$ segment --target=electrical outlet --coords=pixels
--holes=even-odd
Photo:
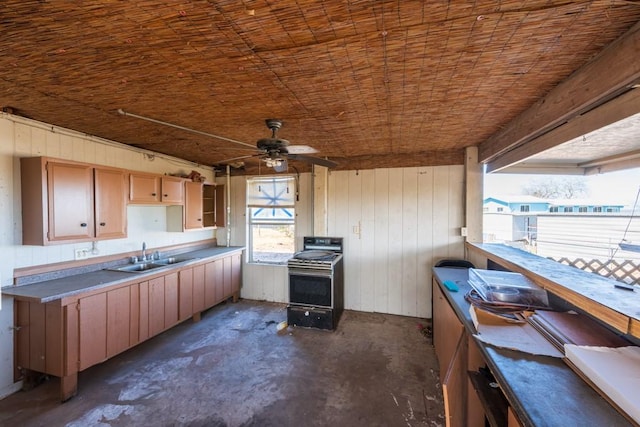
[[[85,249],[76,249],[75,252],[75,260],[87,259],[89,256],[89,250]]]

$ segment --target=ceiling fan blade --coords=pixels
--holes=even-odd
[[[289,154],[287,158],[294,160],[298,160],[330,168],[336,167],[338,164],[335,162],[325,159],[309,156],[298,154]]]
[[[286,147],[286,149],[289,154],[309,154],[316,153],[319,151],[312,147],[305,145],[290,145]]]

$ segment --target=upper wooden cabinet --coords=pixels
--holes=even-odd
[[[76,164],[69,164],[53,162],[47,162],[45,166],[47,178],[48,226],[47,240],[79,240],[88,239],[94,236],[93,191],[92,169],[90,165]],[[29,224],[25,223],[22,228],[29,228]]]
[[[194,229],[203,228],[203,190],[204,184],[201,182],[194,182],[190,181],[185,183],[185,197],[184,220],[184,229]]]
[[[168,215],[168,231],[176,231],[195,230],[207,228],[220,227],[225,227],[225,212],[224,185],[219,185],[199,182],[185,181],[184,186],[185,202],[183,207],[174,206],[169,208]]]
[[[185,180],[181,178],[168,176],[161,176],[161,200],[163,203],[174,204],[184,204],[184,184]]]
[[[126,237],[126,206],[125,202],[126,176],[124,171],[116,168],[100,167],[82,163],[56,160],[44,157],[21,158],[23,245],[44,245]]]
[[[224,185],[216,185],[204,184],[203,191],[203,223],[204,227],[225,227],[225,214],[226,210]]]
[[[126,199],[127,179],[126,175],[123,170],[102,167],[94,167],[95,201],[95,236],[100,239],[117,238],[126,237],[127,231]]]
[[[135,172],[130,174],[129,204],[175,204],[180,205],[184,204],[184,179],[178,177],[139,173]]]

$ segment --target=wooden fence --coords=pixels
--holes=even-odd
[[[596,259],[586,260],[581,258],[571,259],[564,257],[557,258],[551,257],[547,257],[550,259],[565,265],[572,266],[588,272],[591,272],[629,284],[640,284],[640,268],[636,262],[631,260],[608,260],[604,261]]]

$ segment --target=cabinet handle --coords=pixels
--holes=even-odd
[[[197,221],[202,221],[202,219],[200,218],[198,218]]]
[[[151,193],[151,195],[155,197],[157,194],[158,193]]]
[[[106,223],[105,222],[101,222],[100,225],[101,226],[106,226]]]
[[[163,197],[168,197],[168,194],[164,194]]]
[[[87,223],[81,223],[80,226],[83,227],[87,227]]]

